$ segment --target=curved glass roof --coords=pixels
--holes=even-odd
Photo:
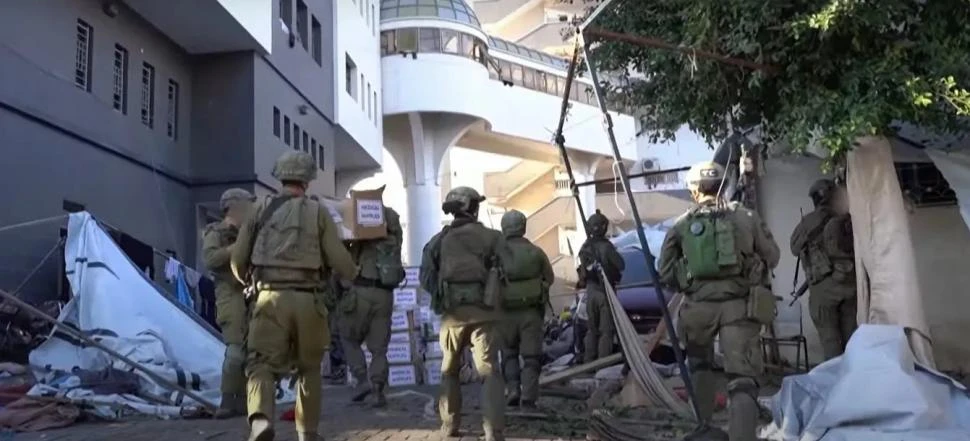
[[[500,51],[515,56],[528,59],[553,68],[564,71],[568,69],[569,62],[561,58],[557,57],[514,43],[490,35],[489,48],[492,51]]]
[[[385,20],[401,18],[433,18],[453,21],[469,25],[481,30],[481,24],[474,11],[464,0],[381,0],[381,10],[380,14],[381,20]]]

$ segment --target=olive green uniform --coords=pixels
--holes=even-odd
[[[447,435],[455,435],[460,425],[462,400],[459,376],[463,351],[470,346],[476,370],[484,380],[482,403],[486,439],[499,439],[504,429],[504,404],[503,396],[504,382],[496,360],[501,342],[497,327],[500,316],[486,298],[486,284],[490,276],[489,266],[499,265],[497,253],[501,248],[502,237],[500,232],[485,227],[476,221],[460,219],[432,238],[425,247],[422,262],[422,286],[430,292],[437,292],[440,297],[436,300],[433,293],[433,307],[443,315],[439,339],[443,353],[439,408],[443,431]],[[432,250],[434,242],[439,244],[440,258],[434,258]],[[428,274],[438,274],[438,280],[427,281]]]
[[[224,221],[208,224],[203,237],[203,259],[205,265],[214,275],[216,302],[216,320],[221,330],[226,349],[223,365],[221,388],[224,399],[231,399],[237,402],[230,406],[221,406],[242,411],[245,406],[244,401],[246,382],[244,369],[245,359],[244,346],[248,323],[243,286],[233,275],[230,266],[230,255],[238,234],[238,228]]]
[[[544,311],[548,301],[549,288],[554,281],[554,273],[550,261],[543,251],[523,236],[526,228],[526,218],[522,213],[512,210],[502,217],[502,229],[506,238],[502,260],[507,282],[503,294],[504,315],[502,324],[503,342],[502,368],[510,403],[520,400],[525,404],[534,406],[539,394],[540,361],[544,332]],[[520,369],[520,355],[522,360]]]
[[[684,339],[690,368],[693,373],[697,403],[702,421],[709,422],[714,410],[715,380],[713,369],[715,338],[720,334],[720,346],[724,354],[724,370],[728,377],[730,441],[754,441],[758,411],[756,399],[758,391],[757,379],[763,372],[759,334],[762,324],[751,316],[748,303],[755,287],[762,288],[769,271],[778,264],[779,249],[767,227],[756,213],[734,203],[716,209],[714,196],[701,196],[696,207],[679,219],[665,237],[658,266],[662,283],[676,288],[685,294],[686,299],[680,311],[678,327]],[[692,234],[698,235],[708,228],[720,231],[723,226],[733,226],[733,234],[718,234],[716,247],[702,251],[713,257],[721,274],[702,278],[693,278],[689,257],[698,255],[685,238]],[[722,216],[706,226],[699,227],[693,215],[708,210]],[[719,259],[732,256],[733,262]]]
[[[625,266],[624,261],[614,245],[606,237],[590,237],[582,246],[579,252],[580,265],[580,277],[586,288],[587,329],[584,341],[585,356],[583,360],[587,363],[609,356],[613,353],[616,329],[607,295],[598,271],[588,269],[595,263],[599,263],[611,284],[615,287],[620,282]]]
[[[232,270],[238,280],[246,280],[251,272],[258,293],[252,309],[248,338],[248,409],[251,425],[255,419],[272,421],[275,417],[275,384],[281,377],[295,373],[297,380],[296,427],[301,439],[315,439],[320,416],[321,358],[330,343],[327,309],[324,304],[327,274],[331,269],[346,280],[356,277],[356,268],[340,237],[336,226],[328,210],[310,197],[295,195],[285,188],[280,198],[287,198],[263,222],[264,212],[272,203],[269,198],[256,206],[253,215],[242,225],[231,258]],[[296,152],[291,155],[303,162],[313,161]]]
[[[399,257],[399,252],[403,238],[398,214],[389,208],[385,208],[389,236],[383,239],[352,242],[350,246],[350,251],[360,269],[351,289],[340,301],[340,309],[339,330],[346,359],[352,374],[359,384],[365,384],[369,380],[381,395],[388,379],[388,369],[387,352],[391,331],[391,318],[393,310],[393,290],[396,286],[385,286],[382,280],[382,269],[386,270],[385,266],[393,267],[393,271],[399,271],[401,275],[391,275],[391,279],[398,281],[403,278],[403,269]],[[365,343],[372,356],[369,379],[365,357],[361,347]],[[382,256],[394,255],[397,261],[387,265],[381,264]]]
[[[810,285],[809,310],[819,336],[825,359],[831,359],[842,354],[849,339],[857,326],[857,303],[852,231],[849,215],[839,216],[824,206],[804,216],[793,232],[791,239],[791,248],[794,255],[799,256]]]

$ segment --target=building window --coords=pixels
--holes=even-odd
[[[290,120],[288,116],[284,116],[283,124],[284,136],[284,143],[289,146],[291,143],[291,129]]]
[[[376,21],[377,15],[375,6],[372,2],[371,7],[371,16],[370,25],[372,29],[372,34],[376,36],[376,29],[377,31]]]
[[[166,133],[169,138],[176,141],[178,137],[178,119],[179,97],[179,87],[178,83],[171,79],[168,81],[167,98],[168,110],[166,128]]]
[[[91,65],[93,61],[93,28],[88,24],[82,20],[78,19],[76,29],[76,41],[75,82],[76,86],[81,89],[90,92],[91,90]]]
[[[312,54],[313,58],[318,65],[322,66],[322,28],[320,23],[315,16],[311,16],[312,34]]]
[[[319,167],[320,171],[325,169],[325,164],[324,147],[321,143],[317,145],[318,151],[317,155]]]
[[[294,123],[293,128],[293,145],[294,149],[299,150],[300,150],[301,129],[299,128],[301,127]]]
[[[280,10],[279,12],[281,20],[285,26],[287,33],[292,33],[291,28],[293,21],[293,9],[292,0],[279,0],[279,6]]]
[[[317,144],[315,139],[311,139],[310,142],[310,152],[314,161],[315,164],[319,164],[318,157]]]
[[[357,73],[357,66],[349,55],[350,54],[345,54],[346,60],[345,72],[346,92],[351,95],[355,99],[357,99],[357,87],[356,83]]]
[[[273,107],[273,133],[278,139],[281,135],[281,115],[280,111],[277,107]]]
[[[360,80],[361,96],[360,102],[362,111],[366,110],[365,109],[365,104],[367,95],[363,94],[363,89],[365,82],[364,74],[362,72],[360,75]]]
[[[379,110],[377,97],[377,93],[375,90],[373,93],[373,103],[375,116],[374,121],[376,126],[378,125],[378,121],[382,116]]]
[[[419,35],[418,48],[419,52],[424,52],[431,53],[440,51],[441,38],[438,29],[428,28],[423,28],[419,30]]]
[[[367,109],[368,117],[373,120],[373,104],[371,100],[367,99],[365,99],[367,102]],[[367,85],[367,95],[364,96],[366,97],[370,97],[372,93],[371,89],[371,85],[369,82]]]
[[[309,138],[308,134],[305,130],[302,134],[302,149],[304,152],[308,152],[309,148],[310,150]]]
[[[143,63],[141,79],[141,120],[144,125],[150,128],[154,127],[155,88],[155,69],[150,63]]]
[[[364,0],[359,0],[359,5],[360,15],[363,17],[365,13],[365,9]]]
[[[125,48],[116,43],[114,53],[113,69],[112,100],[113,108],[123,114],[127,114],[128,90],[128,76],[129,54]]]
[[[300,40],[305,50],[308,50],[309,37],[308,32],[308,13],[307,6],[303,0],[297,0],[297,14],[296,18],[297,30]]]

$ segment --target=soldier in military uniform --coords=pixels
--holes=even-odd
[[[507,284],[503,293],[504,322],[501,327],[504,337],[502,364],[508,395],[508,404],[531,408],[535,408],[538,397],[544,327],[544,311],[548,301],[549,288],[554,281],[554,273],[549,259],[541,249],[524,237],[527,220],[524,214],[513,209],[502,216],[501,227],[506,240],[502,256]],[[520,354],[522,362],[520,371]]]
[[[327,309],[324,304],[324,294],[330,269],[343,279],[353,279],[358,273],[350,255],[344,246],[335,222],[326,208],[305,194],[308,184],[317,177],[317,165],[308,153],[289,150],[278,159],[271,174],[284,185],[280,193],[257,204],[252,215],[240,228],[237,244],[231,255],[232,270],[237,279],[254,285],[256,298],[253,303],[247,342],[248,408],[251,441],[271,441],[274,437],[274,430],[276,382],[282,377],[295,372],[297,381],[296,426],[299,441],[316,440],[320,415],[321,367],[322,355],[330,344]]]
[[[204,264],[214,276],[216,300],[216,319],[221,330],[226,349],[223,365],[221,388],[222,396],[220,407],[216,413],[216,418],[225,418],[244,415],[246,411],[245,396],[246,382],[244,370],[245,356],[244,342],[248,325],[243,285],[232,275],[229,260],[241,224],[247,217],[255,200],[254,196],[246,190],[235,188],[224,191],[220,199],[220,207],[224,216],[222,221],[212,223],[206,226],[203,238],[203,256]]]
[[[813,211],[804,216],[793,232],[791,238],[791,252],[800,259],[810,288],[809,307],[811,317],[819,334],[825,360],[836,357],[842,354],[849,339],[857,326],[857,300],[852,227],[844,194],[831,179],[820,179],[810,187],[809,194],[815,207]]]
[[[443,353],[439,411],[442,422],[441,433],[444,438],[457,437],[460,425],[461,409],[461,395],[459,375],[463,351],[470,346],[476,370],[484,380],[482,399],[485,437],[486,441],[500,441],[504,439],[504,419],[503,380],[497,362],[497,354],[501,340],[496,325],[500,318],[497,310],[498,271],[501,266],[502,234],[484,226],[478,220],[479,205],[485,199],[470,187],[457,187],[448,193],[442,207],[444,213],[454,215],[454,220],[426,244],[423,250],[420,275],[422,288],[431,294],[433,310],[443,316],[439,339]]]
[[[715,337],[720,335],[720,346],[725,356],[724,370],[729,380],[727,387],[729,402],[729,440],[734,441],[754,441],[758,414],[758,378],[763,372],[759,335],[761,327],[774,319],[775,299],[764,283],[779,260],[779,249],[770,232],[757,214],[735,203],[724,203],[719,196],[725,173],[722,166],[713,162],[705,162],[693,166],[687,174],[687,184],[696,205],[678,219],[665,238],[659,260],[659,271],[662,283],[684,293],[686,298],[680,312],[678,325],[686,345],[686,353],[693,376],[700,420],[709,422],[714,410],[715,382],[713,367]],[[706,425],[687,439],[705,439],[721,432]]]
[[[385,207],[384,211],[388,234],[386,238],[373,240],[360,240],[351,242],[350,251],[361,270],[350,291],[344,295],[340,302],[341,315],[339,331],[348,364],[358,383],[352,401],[359,402],[372,392],[376,394],[376,405],[383,408],[386,404],[385,387],[388,380],[387,348],[389,343],[393,308],[393,290],[406,278],[401,258],[401,248],[403,240],[403,232],[398,213],[389,207]],[[364,342],[372,355],[369,379],[366,362],[361,346]]]
[[[606,292],[599,271],[594,268],[599,264],[611,285],[615,288],[620,281],[625,267],[624,261],[614,245],[606,236],[609,220],[598,210],[588,218],[588,238],[578,252],[580,264],[578,271],[579,286],[586,288],[586,298],[587,328],[584,339],[585,361],[587,363],[609,356],[613,353],[616,330]]]

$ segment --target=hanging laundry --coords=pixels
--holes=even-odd
[[[164,270],[165,278],[169,283],[175,283],[179,275],[181,263],[173,257],[169,257],[166,262]]]
[[[180,266],[176,271],[176,297],[179,303],[183,304],[193,311],[195,310],[195,303],[191,292],[185,279],[184,273]]]

